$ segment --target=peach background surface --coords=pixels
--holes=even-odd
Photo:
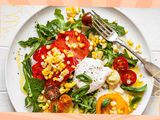
[[[94,6],[113,7],[144,7],[146,8],[150,7],[148,8],[155,7],[160,7],[160,0],[0,0],[0,4],[3,4],[8,5],[6,4],[13,5],[48,5],[61,6],[65,5],[66,6]]]
[[[133,8],[140,7],[149,8],[156,7],[160,7],[160,0],[0,0],[0,5],[45,5],[64,6],[88,6],[115,7],[135,7]],[[71,114],[56,114],[36,113],[38,114],[30,113],[0,113],[0,120],[19,120],[17,119],[24,120],[160,120],[160,117],[158,116],[122,116],[114,115],[116,116],[110,115],[89,115]]]
[[[22,120],[160,120],[160,117],[156,116],[142,116],[144,115],[140,116],[118,115],[88,115],[82,114],[84,115],[80,114],[66,114],[54,113],[56,114],[50,113],[52,114],[46,113],[1,113],[0,115],[1,120],[19,120],[17,119]]]

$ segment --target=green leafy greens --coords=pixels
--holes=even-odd
[[[44,88],[44,81],[42,80],[37,79],[32,77],[31,65],[31,61],[28,57],[24,63],[23,61],[23,70],[24,76],[26,81],[23,88],[25,88],[23,89],[27,92],[27,96],[25,100],[25,106],[28,107],[33,106],[33,112],[37,112],[41,111],[41,108],[37,105],[39,104],[37,100],[39,95],[41,94],[41,92]],[[25,58],[29,56],[25,55]]]

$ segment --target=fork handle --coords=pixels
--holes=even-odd
[[[119,40],[116,41],[117,43],[124,47],[129,51],[140,60],[143,64],[145,68],[149,73],[151,76],[152,74],[152,78],[153,76],[160,84],[160,68],[154,64],[148,61],[147,61],[134,51],[132,50],[134,49],[132,49],[123,41],[119,39]]]

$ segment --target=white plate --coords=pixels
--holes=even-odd
[[[9,51],[7,60],[6,65],[5,77],[6,81],[7,88],[9,95],[9,96],[14,107],[17,112],[27,112],[28,110],[24,107],[24,103],[25,95],[21,92],[20,88],[19,75],[18,76],[19,71],[15,59],[16,54],[20,46],[16,43],[21,40],[25,40],[30,37],[37,36],[35,29],[35,22],[43,23],[45,24],[48,20],[52,20],[54,18],[53,14],[56,7],[48,7],[46,8],[41,10],[34,15],[28,20],[25,23],[17,33],[15,37],[14,38]],[[85,11],[89,11],[92,9],[94,10],[103,17],[109,19],[110,21],[117,20],[118,23],[126,28],[129,32],[126,37],[133,39],[134,43],[140,43],[142,46],[142,56],[149,59],[149,61],[151,57],[149,48],[143,36],[134,23],[130,20],[123,14],[119,11],[115,9],[111,8],[85,8]],[[151,95],[153,87],[153,85],[151,81],[151,77],[146,73],[143,67],[143,65],[140,65],[141,69],[141,73],[143,73],[143,80],[147,83],[148,87],[146,88],[148,88],[143,97],[142,101],[138,107],[132,114],[138,115],[142,113],[146,107]],[[21,49],[21,56],[23,59],[23,55],[27,52],[29,52],[29,49]],[[62,12],[65,16],[65,8],[63,7],[57,7],[62,9]]]

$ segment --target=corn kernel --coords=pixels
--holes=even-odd
[[[71,58],[69,57],[74,57],[74,54],[71,52],[70,51],[67,55],[67,57],[68,57]]]
[[[42,57],[40,58],[45,59],[45,56],[43,55],[40,56]]]
[[[66,32],[62,30],[59,32],[63,34]]]
[[[72,23],[76,23],[75,22],[73,17],[69,17],[68,20],[68,22]]]
[[[65,39],[67,42],[69,40],[69,36],[66,36]]]
[[[118,114],[123,114],[123,111],[119,109],[117,110]]]
[[[50,80],[52,77],[51,73],[48,77]]]
[[[76,82],[72,82],[70,83],[66,83],[64,86],[67,88],[72,88],[75,84],[76,86]]]
[[[59,70],[62,71],[65,67],[66,65],[63,63],[59,63]]]
[[[53,81],[57,81],[58,79],[59,78],[55,77],[54,76]]]
[[[96,51],[92,52],[92,58],[97,59],[101,59],[103,55],[103,52],[101,51]]]
[[[78,36],[77,39],[77,41],[80,41],[80,36]]]
[[[144,75],[140,74],[139,73],[139,77],[142,77]]]
[[[142,53],[141,49],[141,45],[139,43],[135,48],[136,52],[138,53]]]
[[[73,65],[71,67],[75,69],[77,67]]]
[[[75,49],[77,46],[77,44],[76,43],[72,43],[71,45],[72,46],[70,47]]]
[[[112,110],[116,110],[117,108],[116,107],[112,107]]]
[[[82,48],[86,45],[83,43],[79,43],[79,47]]]
[[[106,43],[106,40],[104,39],[101,40],[102,43]]]
[[[127,40],[127,42],[129,46],[133,46],[133,41],[129,40]]]
[[[117,104],[117,102],[116,101],[112,101],[110,102],[111,106],[116,106]]]
[[[64,77],[65,76],[69,73],[69,70],[68,69],[64,69],[61,73],[60,76]]]
[[[50,45],[47,45],[46,48],[47,49],[49,50],[51,47]]]
[[[76,31],[75,30],[75,35],[78,36],[78,32]],[[78,38],[77,39],[78,41]]]
[[[42,109],[45,110],[46,108],[46,106],[43,106]]]
[[[43,104],[40,104],[37,106],[42,107],[43,107]]]
[[[93,49],[93,47],[91,45],[89,48],[89,51],[92,51]]]

